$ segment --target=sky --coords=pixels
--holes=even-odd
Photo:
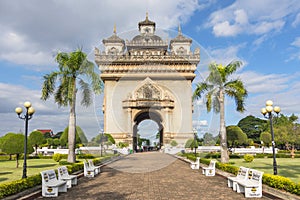
[[[24,122],[18,119],[14,111],[16,107],[22,106],[25,101],[30,101],[36,112],[29,123],[29,133],[35,129],[52,129],[55,133],[63,130],[68,124],[68,118],[69,108],[58,107],[51,98],[45,102],[40,99],[43,76],[57,69],[57,65],[54,61],[55,53],[62,51],[70,52],[81,46],[93,62],[93,48],[101,46],[102,40],[112,35],[114,25],[116,25],[118,34],[123,35],[137,29],[138,22],[143,21],[148,11],[150,20],[156,22],[157,29],[177,32],[179,23],[185,36],[193,39],[193,44],[201,47],[201,60],[196,72],[197,76],[193,83],[193,87],[207,75],[207,67],[208,61],[227,64],[233,60],[239,60],[243,62],[243,67],[237,71],[236,77],[242,78],[249,93],[245,103],[247,110],[243,113],[235,112],[234,101],[226,98],[226,125],[236,125],[239,120],[248,115],[263,117],[260,113],[260,109],[265,106],[265,101],[269,99],[273,100],[274,104],[280,106],[283,114],[288,115],[295,114],[300,117],[300,5],[298,0],[254,0],[250,1],[236,0],[219,1],[215,0],[166,0],[162,1],[154,0],[129,0],[125,3],[121,0],[75,0],[50,0],[46,1],[32,0],[23,1],[19,0],[1,0],[0,5],[0,136],[4,135],[9,132],[17,132],[24,131]],[[102,96],[95,96],[93,105],[87,108],[77,105],[77,123],[83,130],[89,139],[95,136],[101,132],[103,119],[101,115]],[[193,115],[193,126],[201,133],[218,128],[218,115],[206,112],[202,99],[195,103],[195,111]],[[151,123],[140,129],[154,129]]]

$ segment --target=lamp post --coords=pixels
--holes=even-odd
[[[24,107],[26,108],[26,112],[25,112],[24,116],[21,116],[21,115],[23,111],[21,107],[17,107],[15,110],[19,118],[25,121],[25,131],[24,148],[24,158],[23,169],[23,173],[22,178],[27,178],[27,162],[26,158],[27,152],[27,144],[28,126],[28,122],[32,117],[35,111],[33,107],[31,107],[31,103],[28,101],[24,103]]]
[[[273,160],[273,174],[276,175],[277,175],[277,165],[276,161],[275,144],[274,138],[273,125],[273,111],[278,115],[280,112],[280,107],[277,106],[273,107],[273,102],[271,100],[267,100],[269,101],[266,101],[266,107],[261,109],[261,113],[265,116],[264,117],[269,119],[270,121],[270,129],[272,138],[272,142]]]
[[[196,157],[196,151],[198,146],[197,143],[197,138],[196,133],[197,135],[197,131],[194,127],[193,131],[194,133],[194,144],[195,152],[194,153]]]
[[[104,133],[103,129],[101,129],[100,142],[100,146],[101,150],[100,155],[102,158],[103,152],[102,154],[103,149],[102,151],[103,147],[102,144],[103,146],[103,139]]]

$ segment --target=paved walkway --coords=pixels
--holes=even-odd
[[[79,179],[78,185],[68,190],[68,193],[60,193],[58,198],[53,199],[79,199],[92,200],[96,199],[107,200],[123,200],[127,199],[132,200],[199,200],[234,199],[234,200],[245,199],[243,194],[239,194],[227,187],[227,180],[220,176],[206,177],[202,174],[200,170],[191,170],[188,164],[169,155],[156,152],[143,153],[133,154],[102,168],[102,173],[94,178],[88,178],[84,177]],[[42,197],[37,198],[42,200]]]

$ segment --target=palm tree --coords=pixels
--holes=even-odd
[[[55,60],[58,64],[58,70],[47,74],[43,77],[44,81],[42,88],[42,95],[41,100],[48,100],[53,93],[54,99],[59,106],[70,107],[69,121],[68,142],[69,145],[68,162],[75,163],[76,159],[75,153],[76,135],[75,137],[76,121],[76,116],[75,111],[77,88],[77,83],[79,86],[79,88],[82,92],[83,96],[81,101],[81,105],[85,106],[89,106],[92,102],[92,90],[97,94],[101,93],[102,89],[102,84],[101,80],[99,76],[94,70],[95,66],[92,62],[88,61],[87,56],[80,48],[75,51],[69,53],[61,52],[57,54]],[[56,87],[57,80],[59,82]],[[89,82],[85,81],[88,80]]]
[[[237,111],[242,112],[245,110],[244,103],[245,99],[247,96],[247,91],[244,86],[243,82],[239,79],[232,80],[228,80],[230,75],[232,75],[243,63],[239,61],[234,61],[225,66],[221,64],[211,63],[209,66],[209,74],[205,81],[198,83],[193,95],[193,99],[201,98],[203,94],[205,94],[206,108],[209,113],[213,107],[213,112],[220,113],[220,135],[221,157],[221,162],[226,164],[229,160],[229,157],[227,149],[227,137],[226,133],[224,100],[226,95],[234,99],[237,107],[236,108]]]

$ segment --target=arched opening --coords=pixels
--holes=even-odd
[[[158,132],[159,136],[157,144],[158,149],[160,149],[161,146],[163,146],[163,132],[162,119],[160,115],[158,113],[154,112],[145,111],[140,113],[135,117],[134,121],[133,132],[133,148],[135,152],[141,151],[140,150],[140,148],[138,148],[138,144],[139,140],[138,139],[139,129],[139,125],[144,123],[145,122],[150,121],[157,123],[155,137]],[[152,134],[153,136],[153,133]]]

